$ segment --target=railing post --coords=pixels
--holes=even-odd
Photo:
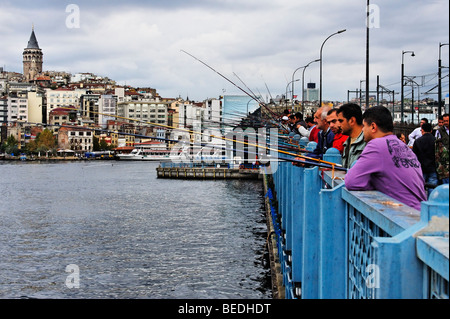
[[[342,157],[338,149],[334,148],[331,148],[327,150],[323,157],[323,160],[326,161],[338,164],[342,164]]]
[[[292,247],[292,222],[293,200],[293,180],[292,171],[293,165],[287,161],[286,170],[286,181],[285,179],[286,187],[286,204],[285,219],[286,241],[286,250],[290,255]]]
[[[319,227],[319,193],[322,185],[322,181],[319,175],[318,167],[305,169],[304,196],[303,245],[303,250],[302,299],[317,299],[319,296],[318,285],[319,249],[320,245],[319,242],[320,238]]]
[[[344,299],[346,295],[346,248],[346,241],[347,235],[345,203],[341,197],[343,183],[332,189],[322,189],[320,193],[320,249],[319,284],[320,299]]]
[[[303,235],[304,203],[304,167],[293,167],[292,175],[293,177],[293,190],[294,188],[293,204],[294,210],[292,216],[292,279],[295,287],[299,287],[302,280],[302,272],[303,262],[302,258],[303,244]]]

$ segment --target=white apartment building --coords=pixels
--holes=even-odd
[[[77,129],[73,129],[73,128],[68,131],[68,138],[69,144],[71,149],[78,153],[82,154],[84,152],[89,152],[93,150],[93,132],[89,130]]]
[[[117,104],[117,115],[121,117],[128,118],[135,120],[136,122],[140,121],[144,123],[147,122],[158,124],[167,125],[168,121],[168,113],[169,103],[160,101],[157,99],[153,100],[139,100],[127,101]]]
[[[23,121],[27,122],[28,120],[28,100],[26,97],[20,96],[15,96],[13,95],[8,97],[7,108],[7,120],[8,122],[19,121]]]
[[[54,90],[50,89],[46,89],[47,111],[47,122],[48,120],[50,111],[56,108],[71,106],[79,107],[79,102],[81,95],[86,94],[86,89],[75,89],[59,88]]]
[[[117,106],[116,97],[112,95],[101,95],[99,100],[98,103],[99,113],[98,120],[98,124],[105,128],[107,127],[107,121],[110,120],[116,120],[116,110]]]
[[[197,143],[204,142],[219,144],[223,141],[214,137],[215,136],[221,136],[222,110],[222,104],[220,100],[214,99],[204,100],[204,103],[190,103],[190,102],[179,104],[179,127],[185,129],[192,131],[194,141]]]
[[[0,125],[3,123],[7,123],[8,119],[8,97],[5,96],[3,97],[0,96]]]

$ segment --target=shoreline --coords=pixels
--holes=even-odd
[[[0,161],[20,161],[24,162],[43,161],[81,161],[102,160],[106,160],[108,161],[113,160],[117,160],[114,158],[82,158],[73,156],[59,157],[38,157],[28,158],[28,157],[24,159],[20,156],[16,156],[12,157],[10,156],[8,157],[0,158]]]

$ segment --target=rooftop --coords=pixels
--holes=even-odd
[[[40,49],[34,32],[34,28],[33,27],[32,32],[30,38],[28,42],[27,49]]]

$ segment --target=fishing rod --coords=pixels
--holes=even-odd
[[[213,68],[207,64],[196,57],[189,53],[184,50],[182,50],[180,51],[190,56],[196,60],[210,69],[217,74],[236,87],[248,96],[255,100],[260,106],[264,106],[271,114],[274,118],[274,114],[276,117],[276,114],[266,106],[265,105],[264,103],[260,103],[257,98],[256,98],[243,89],[235,83]]]
[[[300,157],[306,160],[311,160],[320,163],[328,164],[337,166],[341,166],[343,165],[314,158],[288,152],[261,145],[245,142],[240,141],[236,139],[232,139],[221,136],[217,136],[212,134],[207,134],[202,132],[198,132],[186,129],[180,128],[175,127],[163,124],[134,119],[120,116],[102,113],[101,112],[89,111],[91,113],[113,117],[124,119],[130,121],[138,122],[154,126],[172,129],[189,133],[190,134],[195,134],[206,135],[206,136],[226,141],[230,141],[240,143],[246,145],[268,150],[293,156]],[[65,108],[68,109],[73,110],[73,108]]]
[[[260,104],[262,104],[263,103],[257,95],[250,89],[238,75],[234,72],[233,71],[234,76],[236,76],[239,80],[247,89],[248,90],[250,91],[256,101]]]
[[[294,153],[284,152],[286,154],[297,158],[290,158],[277,155],[276,159],[270,158],[269,161],[277,160],[281,160],[304,165],[311,165],[335,170],[347,171],[347,169],[338,164],[321,160],[319,164],[315,159],[302,156]],[[103,132],[136,137],[167,141],[168,142],[179,143],[179,140],[173,140],[165,138],[149,136],[140,134],[113,131],[100,128],[95,128],[81,127],[77,125],[57,124],[53,124],[30,122],[23,122],[29,124],[47,126],[53,126],[63,128],[69,128]],[[260,156],[264,156],[264,154],[242,149],[228,148],[222,145],[212,144],[208,144],[182,141],[182,143],[187,143],[193,146],[198,146],[203,147],[199,151],[203,152],[204,147],[213,148],[240,153],[244,153]],[[260,148],[269,149],[266,147],[256,146]],[[251,145],[253,144],[242,142],[245,144]],[[136,144],[146,144],[144,142]],[[254,159],[258,161],[262,159]],[[227,160],[222,158],[221,160]],[[297,159],[299,157],[302,159]]]
[[[199,62],[207,67],[220,76],[224,79],[229,82],[240,90],[247,95],[259,103],[257,99],[256,99],[243,89],[232,81],[216,70],[204,62],[197,58],[191,54],[184,50],[179,50],[182,52],[190,56]]]
[[[91,113],[113,117],[114,117],[130,121],[138,122],[154,126],[167,128],[181,131],[186,132],[190,134],[195,134],[206,135],[209,137],[220,139],[226,141],[230,141],[240,143],[246,145],[264,149],[297,157],[301,157],[305,160],[308,160],[331,165],[338,167],[342,165],[302,155],[288,152],[281,150],[275,149],[270,147],[259,145],[253,143],[243,142],[236,139],[230,139],[222,136],[218,136],[211,134],[206,134],[201,132],[197,132],[181,128],[177,128],[172,126],[167,125],[158,123],[154,123],[125,117],[117,115],[107,114],[99,112],[91,111],[89,112]],[[73,110],[73,108],[61,108],[66,109]]]

